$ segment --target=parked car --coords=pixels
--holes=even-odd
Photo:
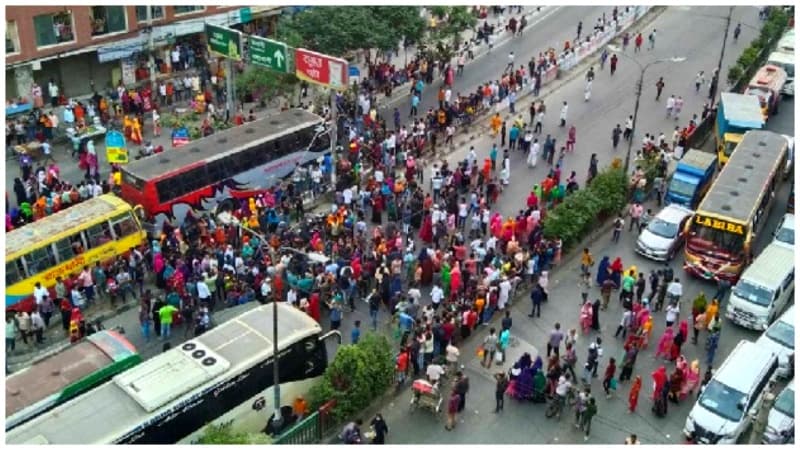
[[[762,444],[785,444],[794,442],[794,400],[795,394],[793,381],[791,381],[781,392],[777,397],[768,415],[768,420],[766,429],[762,439]]]
[[[795,219],[793,214],[785,214],[781,220],[774,233],[774,243],[793,249],[795,236]]]
[[[647,226],[638,237],[636,247],[636,252],[650,259],[661,261],[671,260],[680,248],[684,241],[683,227],[695,212],[683,206],[675,204],[670,204],[657,213],[649,222]]]
[[[793,378],[793,358],[795,341],[794,336],[794,324],[795,320],[793,304],[757,339],[756,343],[760,348],[768,350],[778,356],[779,367],[778,376],[785,378]]]

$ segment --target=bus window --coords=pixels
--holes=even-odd
[[[73,254],[77,256],[81,254],[85,251],[85,239],[83,235],[84,232],[79,232],[69,237],[70,240]]]
[[[119,238],[130,235],[137,232],[138,228],[135,221],[131,216],[130,213],[126,213],[117,217],[113,218],[111,222],[113,227],[114,232],[117,238]]]
[[[24,269],[21,258],[16,260],[6,263],[6,273],[5,277],[6,282],[6,286],[9,286],[20,281],[24,278]]]
[[[102,245],[111,240],[111,234],[109,226],[107,222],[103,222],[89,227],[86,231],[87,243],[89,248],[94,248]]]
[[[60,263],[71,260],[75,256],[77,255],[76,251],[82,249],[78,246],[75,246],[74,234],[73,236],[60,240],[55,243],[56,250],[56,254]],[[80,239],[80,235],[78,233],[78,240]]]
[[[29,270],[31,276],[47,270],[56,265],[56,260],[51,245],[46,246],[32,251],[25,256]]]

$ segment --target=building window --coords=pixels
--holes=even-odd
[[[124,32],[127,28],[125,6],[92,6],[90,9],[90,16],[92,27],[92,36],[100,36],[111,33]]]
[[[74,41],[73,22],[72,12],[66,9],[65,11],[52,14],[46,14],[35,16],[33,20],[36,36],[36,41],[37,47],[41,47]]]
[[[147,6],[136,6],[136,14],[137,22],[147,22]],[[150,6],[151,10],[152,20],[158,20],[164,17],[164,6]]]
[[[180,15],[203,11],[205,10],[205,6],[173,6],[174,14],[176,15]]]
[[[20,50],[18,33],[16,23],[15,21],[7,21],[6,32],[6,53],[9,54],[18,53]]]

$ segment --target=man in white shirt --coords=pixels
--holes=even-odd
[[[33,294],[35,301],[36,305],[39,306],[44,302],[44,298],[48,296],[48,290],[42,286],[40,282],[36,282],[34,287]]]
[[[261,293],[262,299],[266,300],[270,298],[271,296],[272,291],[271,284],[271,279],[267,276],[262,282],[260,289]]]
[[[352,202],[353,194],[352,190],[349,186],[343,190],[342,194],[343,200],[345,205],[349,207],[350,206]]]
[[[295,305],[297,301],[297,292],[294,288],[290,288],[290,289],[287,293],[287,302],[291,305]]]
[[[469,206],[467,203],[465,198],[462,198],[458,206],[458,227],[463,230],[465,226],[467,217],[468,216]]]
[[[313,193],[317,194],[321,191],[322,171],[318,165],[313,167],[311,173]]]
[[[203,280],[202,280],[196,284],[198,294],[198,298],[200,303],[206,303],[210,301],[211,297],[211,293],[209,287],[205,281],[208,277],[208,273],[203,273]]]
[[[377,168],[374,172],[373,174],[375,181],[379,184],[383,183],[384,179],[384,175],[383,171],[379,168]]]
[[[442,301],[444,296],[444,292],[437,282],[434,286],[431,291],[431,298],[434,309],[437,311]]]
[[[667,290],[667,294],[675,299],[674,301],[670,301],[670,303],[677,303],[682,295],[682,286],[678,278],[675,278],[668,286]]]
[[[417,288],[413,288],[409,289],[408,294],[408,295],[410,299],[411,299],[413,303],[419,304],[422,295],[420,290]]]
[[[444,368],[440,364],[432,363],[427,367],[426,372],[427,377],[429,381],[433,384],[437,384],[440,378],[445,372]]]

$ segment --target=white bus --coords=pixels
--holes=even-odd
[[[10,431],[6,436],[7,444],[161,444],[188,443],[198,440],[207,424],[231,423],[235,430],[257,432],[264,430],[272,413],[273,373],[273,305],[265,305],[253,309],[212,329],[207,332],[116,376],[110,381]],[[325,340],[339,332],[323,334],[320,325],[305,313],[283,303],[278,303],[279,373],[283,405],[290,405],[297,395],[304,394],[321,376],[328,364]]]

